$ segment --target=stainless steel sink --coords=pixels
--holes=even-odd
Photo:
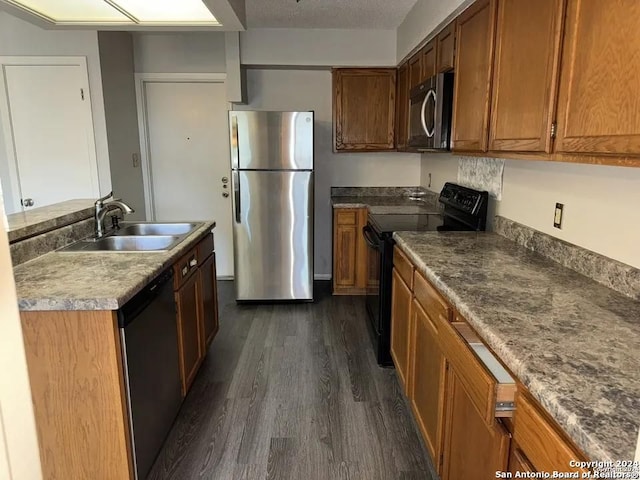
[[[180,242],[185,236],[159,235],[152,236],[131,235],[127,236],[110,236],[102,238],[98,240],[87,240],[79,241],[59,251],[66,252],[97,252],[101,251],[118,252],[153,252],[168,251]]]
[[[197,228],[200,225],[196,223],[122,223],[120,229],[112,234],[115,236],[122,236],[139,235],[143,236],[152,235],[185,235],[191,232]]]

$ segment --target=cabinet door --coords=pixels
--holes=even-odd
[[[422,51],[422,82],[430,78],[436,74],[436,59],[437,54],[436,45],[436,40],[434,39],[425,46]]]
[[[614,2],[570,0],[568,6],[561,72],[561,81],[557,121],[558,125],[555,151],[562,152],[640,155],[640,106],[638,101],[640,88],[640,3],[636,0],[621,0]]]
[[[419,85],[422,81],[423,76],[422,69],[422,61],[423,57],[422,55],[422,51],[418,51],[408,62],[409,74],[409,90]]]
[[[398,69],[397,80],[397,92],[396,115],[396,141],[397,149],[401,151],[405,150],[407,146],[408,136],[408,119],[409,97],[409,67],[406,63]]]
[[[218,316],[217,289],[216,269],[215,252],[202,264],[199,270],[200,280],[201,284],[202,300],[201,304],[202,308],[201,313],[204,348],[206,354],[206,348],[210,345],[218,331],[219,327]]]
[[[490,150],[545,152],[551,152],[551,127],[554,120],[561,38],[565,0],[540,0],[535,2],[500,2],[499,8],[493,82],[493,98],[491,115]]]
[[[491,423],[487,424],[483,416],[479,414],[464,387],[455,372],[454,368],[448,368],[449,376],[447,386],[447,407],[443,471],[442,480],[481,479],[495,478],[496,471],[505,471],[507,467],[509,444],[509,434],[497,420],[493,419]]]
[[[396,68],[389,69],[337,69],[333,71],[334,89],[334,112],[335,146],[336,151],[376,151],[393,150],[395,146],[395,107],[396,85]]]
[[[536,471],[531,464],[524,454],[517,446],[515,443],[513,443],[511,449],[509,460],[509,472],[514,475],[519,472],[536,472]]]
[[[334,213],[333,258],[333,294],[357,295],[365,294],[368,284],[368,249],[362,234],[362,229],[367,220],[367,208],[352,209],[346,208],[335,208]]]
[[[454,20],[437,35],[437,57],[436,66],[437,73],[449,71],[454,68],[455,56],[455,37],[456,23]]]
[[[182,286],[175,294],[176,297],[179,341],[180,365],[182,381],[182,391],[184,397],[187,393],[194,379],[203,357],[203,346],[200,317],[200,276],[195,272]]]
[[[404,388],[405,393],[409,392],[409,345],[411,318],[412,292],[402,279],[395,268],[392,277],[392,302],[391,325],[391,353],[397,373]]]
[[[452,149],[458,151],[486,151],[488,142],[489,115],[491,92],[491,81],[496,12],[496,0],[478,0],[457,19],[456,37],[457,41],[456,66],[456,76],[454,84],[454,99]]]
[[[410,402],[425,443],[430,453],[438,474],[442,474],[441,467],[442,438],[444,423],[444,403],[446,372],[446,361],[438,342],[436,325],[415,299],[412,308],[412,327],[411,350],[413,357],[412,362],[410,386]]]

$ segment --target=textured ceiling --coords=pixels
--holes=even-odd
[[[246,7],[247,23],[249,28],[341,28],[350,29],[354,28],[371,29],[394,29],[400,25],[416,0],[300,0],[298,4],[295,0],[246,0]]]

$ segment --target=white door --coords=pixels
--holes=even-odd
[[[233,248],[230,198],[222,195],[230,192],[230,183],[223,183],[223,178],[230,179],[229,140],[226,90],[225,83],[145,82],[144,86],[153,211],[153,217],[155,221],[216,220],[215,234],[217,273],[221,278],[233,276]]]
[[[4,118],[7,156],[15,165],[13,184],[13,197],[14,211],[24,202],[24,208],[44,206],[74,198],[93,198],[99,196],[96,156],[86,65],[80,64],[44,65],[29,65],[3,64],[4,95],[7,113]]]

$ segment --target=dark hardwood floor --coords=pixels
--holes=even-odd
[[[148,479],[294,480],[432,480],[431,466],[392,369],[382,369],[376,364],[366,328],[363,299],[358,297],[331,297],[329,282],[316,283],[316,303],[309,304],[235,305],[231,282],[219,282],[221,327]]]

